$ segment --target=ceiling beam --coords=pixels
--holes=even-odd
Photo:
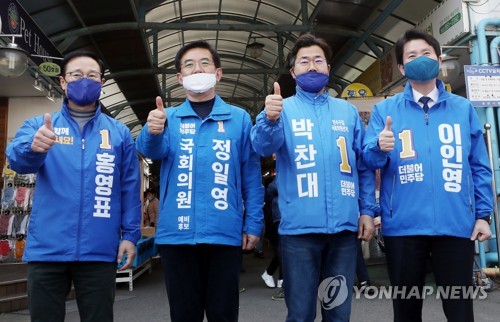
[[[234,52],[230,51],[218,51],[219,55],[221,59],[221,64],[223,64],[225,60],[232,60],[237,61],[242,60],[242,55],[239,53]],[[253,65],[258,68],[274,68],[260,60],[252,58],[248,56],[245,56],[245,62]],[[175,59],[171,59],[167,62],[162,63],[160,68],[174,68],[175,66]]]
[[[226,31],[245,31],[250,32],[265,31],[279,33],[284,37],[290,39],[295,40],[295,38],[290,36],[289,32],[304,32],[313,31],[325,34],[336,34],[355,37],[363,36],[364,34],[342,27],[333,25],[321,25],[317,26],[297,25],[283,25],[251,24],[215,24],[178,22],[172,23],[148,22],[125,22],[121,23],[115,23],[96,25],[65,32],[49,37],[54,43],[68,41],[82,36],[86,36],[97,33],[121,30],[138,30],[136,29],[152,30],[146,33],[146,37],[152,35],[151,31],[170,30],[182,30],[180,31],[193,30]],[[366,38],[369,38],[369,34]]]
[[[151,69],[133,69],[105,75],[105,80],[113,79],[117,79],[129,77],[138,75],[143,74],[148,74],[152,73],[161,74],[173,75],[177,74],[177,69],[157,68],[153,68]],[[230,68],[226,69],[222,68],[223,74],[279,74],[277,73],[285,74],[289,74],[289,69],[283,68],[264,68],[246,69]]]
[[[136,30],[140,29],[163,30],[200,30],[223,31],[249,31],[290,32],[294,32],[306,31],[310,29],[310,26],[294,25],[277,25],[255,24],[215,24],[193,23],[170,23],[144,22],[125,22],[123,23],[116,23],[96,25],[82,28],[58,34],[51,37],[52,42],[58,42],[70,37],[77,37],[86,36],[97,33],[121,30]]]
[[[371,35],[386,19],[387,17],[391,15],[394,10],[400,5],[403,0],[392,0],[380,14],[365,31],[357,38],[353,44],[349,45],[349,49],[344,53],[342,57],[335,59],[330,73],[333,75],[352,55]]]

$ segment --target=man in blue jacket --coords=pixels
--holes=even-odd
[[[472,298],[465,296],[466,287],[472,287],[472,274],[474,251],[474,240],[484,241],[491,236],[489,225],[493,208],[492,176],[480,122],[471,103],[464,98],[447,92],[442,82],[436,79],[441,61],[440,45],[434,37],[415,28],[406,32],[396,43],[396,58],[400,72],[408,79],[404,91],[376,105],[373,110],[364,144],[364,158],[368,166],[374,169],[381,168],[381,188],[382,228],[385,242],[388,268],[391,283],[397,290],[397,296],[393,299],[394,321],[421,321],[422,296],[408,296],[409,292],[421,294],[425,279],[426,263],[430,256],[437,286],[460,288],[461,293],[453,293],[458,299],[443,298],[443,308],[448,321],[474,321]]]
[[[239,276],[241,268],[242,250],[252,250],[259,239],[263,224],[264,189],[262,185],[260,161],[258,155],[253,151],[250,140],[251,118],[243,109],[225,103],[215,92],[215,86],[222,76],[221,62],[218,54],[206,41],[195,41],[181,48],[175,58],[178,82],[184,87],[187,97],[186,101],[178,107],[165,109],[159,96],[156,100],[156,108],[149,113],[148,120],[136,142],[138,149],[145,157],[162,160],[160,176],[160,212],[155,241],[159,246],[164,272],[172,322],[185,321],[202,322],[206,313],[208,321],[225,322],[237,322],[239,303]]]
[[[28,301],[31,319],[35,321],[65,321],[65,301],[73,282],[81,321],[113,321],[113,307],[117,264],[126,253],[127,258],[122,270],[132,266],[135,253],[135,245],[140,236],[141,207],[139,161],[130,131],[124,124],[102,113],[99,98],[103,81],[104,64],[94,53],[74,52],[65,56],[61,66],[60,84],[66,95],[61,111],[27,120],[17,132],[13,141],[8,145],[6,153],[12,169],[20,173],[37,173],[36,188],[23,260],[28,262]]]
[[[309,322],[315,320],[317,297],[319,293],[322,304],[323,321],[349,321],[352,289],[356,264],[357,238],[368,240],[374,231],[373,216],[378,208],[375,202],[375,174],[366,168],[361,162],[362,142],[365,130],[357,109],[346,101],[330,97],[326,89],[329,79],[331,49],[325,41],[306,33],[297,40],[288,57],[291,73],[297,84],[295,95],[283,100],[278,83],[274,83],[274,95],[267,96],[264,110],[258,116],[251,133],[253,147],[262,157],[276,153],[278,194],[281,219],[279,227],[285,297],[288,310],[287,321],[298,321]]]

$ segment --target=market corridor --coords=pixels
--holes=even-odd
[[[126,322],[139,322],[146,321],[157,322],[170,320],[165,288],[160,264],[157,262],[153,264],[152,274],[143,274],[134,281],[134,288],[131,293],[126,282],[117,284],[116,300],[114,305],[115,321]],[[284,301],[277,301],[270,299],[279,289],[271,289],[266,287],[260,276],[269,263],[272,254],[270,250],[266,249],[264,259],[255,258],[252,254],[245,255],[243,265],[245,270],[241,275],[241,287],[245,288],[244,292],[240,293],[240,307],[239,322],[277,322],[284,321],[286,316],[286,306]],[[353,297],[351,322],[381,322],[392,321],[392,304],[390,300],[384,299],[371,299],[361,296],[360,300]],[[474,301],[476,322],[498,321],[500,314],[500,280],[496,279],[495,291],[487,293],[487,299]],[[423,315],[423,321],[436,322],[445,320],[441,306],[441,301],[429,296],[424,302]],[[371,279],[375,285],[389,285],[384,259],[380,258],[375,261],[368,261],[368,267]],[[0,321],[11,322],[25,322],[30,320],[27,310],[0,315]],[[66,322],[78,322],[79,318],[75,300],[67,301],[67,309]],[[426,285],[433,285],[432,276],[428,275]],[[316,321],[320,321],[319,310]]]

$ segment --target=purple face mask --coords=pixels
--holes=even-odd
[[[99,99],[102,87],[101,83],[97,81],[91,80],[87,78],[81,78],[81,79],[67,83],[67,96],[68,100],[74,103],[79,106],[87,106],[95,102]]]
[[[313,93],[317,93],[321,91],[328,83],[329,79],[329,75],[313,71],[311,72],[307,72],[296,76],[295,80],[298,86],[303,90],[307,92]]]

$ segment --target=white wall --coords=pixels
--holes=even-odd
[[[27,119],[47,113],[52,113],[60,109],[62,105],[61,99],[57,99],[53,102],[44,97],[28,97],[24,98],[21,97],[17,98],[9,98],[8,106],[8,119],[7,140],[7,144],[12,139],[19,128],[23,123]]]

